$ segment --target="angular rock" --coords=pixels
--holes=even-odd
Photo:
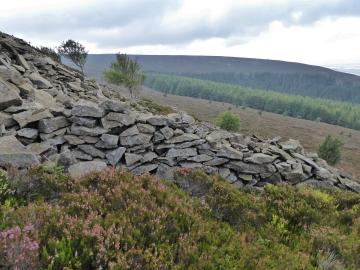
[[[106,153],[106,157],[110,165],[115,166],[118,164],[124,154],[126,150],[126,148],[124,147],[120,147],[116,149],[108,152]]]
[[[78,150],[72,150],[72,152],[75,158],[81,160],[88,161],[92,161],[93,159],[93,157],[92,156],[87,154],[82,151]]]
[[[18,106],[22,104],[22,100],[17,92],[15,87],[10,86],[9,84],[5,82],[0,79],[0,111],[5,109],[11,106]]]
[[[154,143],[158,143],[164,140],[165,138],[166,137],[159,132],[155,132],[154,134],[153,141]]]
[[[169,125],[172,121],[168,117],[162,116],[153,116],[155,117],[150,117],[147,119],[147,123],[148,123],[154,126],[164,126]]]
[[[219,168],[219,175],[224,178],[225,178],[230,175],[231,172],[230,169],[226,168]]]
[[[58,136],[64,135],[66,133],[67,129],[65,128],[61,129],[55,131],[51,133],[45,134],[47,133],[40,133],[40,136],[41,140],[45,140],[44,141],[52,138]]]
[[[70,121],[75,124],[81,126],[89,127],[90,128],[94,128],[96,125],[96,119],[92,118],[88,118],[82,117],[72,116],[74,117],[69,118]]]
[[[190,141],[174,145],[174,148],[189,148],[195,146],[198,148],[198,146],[202,145],[205,141],[206,140],[201,139],[197,139],[199,140]]]
[[[79,149],[86,153],[87,154],[91,155],[93,157],[98,157],[102,159],[106,158],[105,157],[105,153],[103,152],[91,145],[78,145],[78,149]]]
[[[86,142],[84,143],[91,144],[96,144],[100,139],[99,137],[85,136],[81,136],[80,138]]]
[[[105,116],[104,119],[107,121],[113,122],[117,122],[118,124],[118,126],[129,126],[135,124],[135,117],[131,115],[127,114],[111,112]]]
[[[38,131],[37,129],[29,128],[24,128],[22,129],[21,129],[17,131],[17,135],[24,138],[32,139],[36,139],[38,136]]]
[[[39,122],[39,132],[46,133],[50,133],[62,128],[69,126],[69,123],[67,119],[63,116],[58,116],[60,117],[57,117],[49,119],[41,119]]]
[[[118,144],[119,138],[118,136],[114,135],[107,134],[103,134],[100,138],[100,140],[107,144],[108,145],[109,145],[113,146]]]
[[[119,102],[111,100],[106,100],[101,103],[100,106],[104,111],[109,112],[124,112],[128,109],[128,105],[127,104],[123,102]]]
[[[100,118],[104,116],[104,110],[97,105],[96,103],[86,100],[84,100],[82,99],[77,102],[72,109],[72,113],[74,116],[85,117],[89,117]]]
[[[73,124],[71,127],[71,134],[79,136],[91,136],[93,137],[101,135],[108,132],[108,130],[99,127],[91,128],[90,128],[82,126],[78,126]]]
[[[167,158],[171,158],[180,157],[184,158],[194,156],[198,155],[197,154],[197,150],[196,148],[192,148],[176,149],[173,148],[169,150],[166,155]]]
[[[274,166],[270,164],[253,164],[247,163],[240,161],[232,161],[228,163],[225,166],[236,171],[238,173],[254,174],[265,173],[272,173],[276,172],[276,170]]]
[[[242,160],[243,158],[243,154],[242,152],[235,149],[229,146],[222,146],[222,148],[217,152],[217,156],[236,160]]]
[[[189,161],[192,161],[200,163],[208,161],[213,159],[214,158],[205,154],[201,154],[201,155],[194,156],[186,159]]]
[[[86,175],[94,172],[98,172],[103,170],[107,168],[107,166],[105,162],[101,161],[86,161],[84,162],[80,162],[76,164],[72,165],[68,168],[68,171],[71,177],[75,179],[78,178],[82,177]]]
[[[20,93],[21,97],[26,99],[33,100],[35,99],[35,91],[36,91],[34,87],[29,82],[25,82],[17,86],[20,91]]]
[[[352,181],[348,179],[340,177],[339,176],[339,180],[341,184],[345,186],[349,189],[355,192],[360,193],[360,184],[354,181]]]
[[[120,137],[120,144],[123,146],[133,146],[145,144],[149,143],[152,137],[151,135],[145,134],[139,134],[134,136]]]
[[[179,163],[181,167],[189,169],[201,168],[204,166],[200,163],[196,162],[181,162]]]
[[[291,183],[296,184],[305,180],[309,178],[304,172],[302,168],[301,163],[296,163],[292,165],[292,170],[289,172],[285,172],[281,173],[282,175],[285,179],[286,180]]]
[[[17,56],[17,60],[18,64],[22,66],[23,67],[25,68],[23,69],[29,70],[30,68],[29,64],[27,62],[23,56],[19,54]]]
[[[13,119],[18,123],[21,128],[24,127],[30,123],[36,122],[42,119],[51,118],[53,118],[53,115],[47,110],[41,110],[39,111],[26,111],[19,113],[13,115]]]
[[[35,85],[39,88],[43,88],[46,89],[51,88],[53,87],[51,83],[40,75],[40,74],[34,72],[29,75],[29,78],[32,82]]]
[[[166,140],[168,140],[174,136],[174,130],[171,128],[167,126],[161,129],[160,130],[161,134],[162,133]]]
[[[64,138],[69,144],[73,145],[77,145],[84,144],[85,142],[85,141],[78,137],[73,135],[65,135]]]
[[[141,161],[143,163],[151,162],[152,161],[159,156],[155,153],[153,152],[149,152],[147,153],[146,153],[143,157]]]
[[[138,162],[142,160],[143,157],[140,155],[135,154],[131,153],[125,153],[125,158],[126,166],[128,166],[128,167],[133,165]]]
[[[13,136],[4,136],[0,138],[0,166],[3,167],[10,165],[14,167],[27,168],[31,166],[39,164],[40,160],[39,156],[33,153],[27,149]]]
[[[26,146],[26,147],[30,152],[35,154],[38,155],[44,154],[47,151],[52,148],[51,145],[46,142],[43,142],[39,143],[33,143]]]
[[[174,168],[171,167],[165,164],[161,163],[158,166],[157,170],[156,175],[159,179],[169,180],[173,180],[174,178]]]
[[[165,142],[170,144],[173,143],[174,144],[186,142],[197,140],[199,140],[200,139],[198,135],[189,133],[183,133],[185,134],[175,137],[174,137],[170,139]]]
[[[228,139],[234,136],[230,133],[226,131],[222,130],[217,130],[210,133],[210,134],[206,136],[206,140],[210,143],[215,143],[224,140]]]
[[[145,164],[147,165],[142,165],[132,170],[132,173],[135,175],[142,175],[147,173],[151,173],[149,172],[156,170],[158,166],[158,164]]]
[[[230,160],[226,158],[213,158],[213,159],[204,163],[204,165],[209,166],[219,166],[224,164],[228,162]]]
[[[254,179],[253,175],[250,174],[240,173],[239,172],[238,176],[240,179],[246,182],[252,182]]]
[[[296,152],[302,154],[304,152],[303,148],[298,140],[289,139],[288,141],[280,143],[281,148],[285,151]]]
[[[278,157],[276,156],[271,156],[266,154],[260,153],[255,153],[250,157],[245,159],[246,163],[247,162],[258,164],[262,164],[271,163]]]
[[[132,136],[140,134],[140,133],[136,125],[133,126],[127,129],[120,134],[121,137]]]
[[[37,104],[41,104],[43,108],[47,108],[48,109],[52,112],[61,112],[63,111],[63,107],[58,105],[56,102],[56,100],[48,93],[44,91],[40,90],[36,90],[34,96],[35,101]]]
[[[13,118],[11,114],[3,113],[5,112],[0,112],[0,125],[4,125],[5,128],[12,127],[12,126],[16,125],[16,121]]]
[[[152,126],[148,124],[139,123],[138,122],[137,127],[139,131],[139,132],[143,133],[152,134],[155,132],[155,128]]]

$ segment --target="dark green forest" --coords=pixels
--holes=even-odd
[[[209,81],[179,76],[153,73],[148,73],[145,81],[145,85],[158,91],[171,94],[200,98],[217,101],[231,103],[235,105],[248,107],[260,110],[304,119],[320,121],[327,123],[360,130],[360,105],[349,103],[324,99],[306,97],[298,95],[292,95],[270,91],[259,90],[236,85]]]
[[[183,73],[178,75],[194,78],[233,84],[264,90],[269,90],[291,94],[330,99],[349,102],[360,103],[360,85],[354,83],[350,81],[345,81],[339,82],[337,78],[333,77],[328,74],[324,74],[315,73],[311,74],[301,73],[272,73],[268,72],[254,73],[218,72],[212,72],[210,73]]]

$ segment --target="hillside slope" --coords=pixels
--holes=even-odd
[[[360,103],[360,77],[355,75],[336,71],[328,68],[298,63],[272,60],[244,58],[209,56],[187,56],[131,55],[132,58],[137,59],[142,66],[145,72],[154,72],[183,75],[195,78],[204,79],[221,82],[231,83],[266,90],[272,90],[286,93]],[[96,55],[89,55],[85,68],[87,74],[96,78],[101,79],[103,70],[109,67],[110,63],[115,60],[115,56],[110,54],[100,54]]]

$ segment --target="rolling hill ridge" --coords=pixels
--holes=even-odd
[[[130,55],[131,58],[136,59],[142,66],[144,72],[151,72],[173,74],[219,82],[223,82],[264,90],[269,90],[291,94],[358,103],[360,102],[360,77],[355,75],[337,71],[327,68],[299,63],[271,60],[245,58],[210,56],[182,56],[160,55]],[[115,60],[115,55],[111,54],[89,54],[85,68],[87,75],[100,79],[102,78],[102,71],[109,67],[110,63]],[[65,60],[66,65],[70,63]]]

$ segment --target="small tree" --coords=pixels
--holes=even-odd
[[[38,48],[40,52],[51,58],[55,61],[59,63],[61,63],[61,57],[54,49],[47,47],[40,47]]]
[[[129,90],[131,98],[135,97],[136,91],[140,91],[140,90],[145,78],[145,76],[140,72],[141,68],[140,64],[136,60],[132,60],[125,54],[120,54],[120,53],[116,55],[116,61],[111,64],[110,68],[104,71],[104,75],[105,79],[109,82],[117,85],[121,85],[125,86]]]
[[[216,122],[216,123],[219,127],[228,131],[232,131],[235,132],[239,130],[240,126],[240,118],[236,115],[230,112],[223,112],[218,118]]]
[[[319,157],[327,161],[330,165],[334,165],[340,161],[341,157],[341,149],[343,144],[338,138],[330,136],[329,134],[321,144],[320,144],[318,152]]]
[[[82,73],[84,74],[84,65],[85,65],[88,53],[83,45],[73,40],[69,39],[69,40],[62,42],[60,46],[58,48],[58,53],[63,56],[71,60],[74,64],[80,68]]]

